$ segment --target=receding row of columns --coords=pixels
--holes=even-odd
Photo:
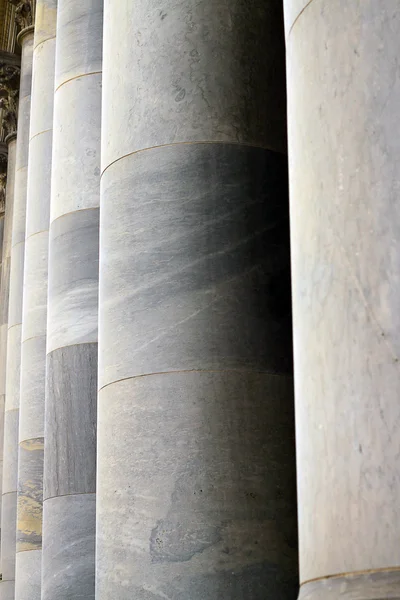
[[[400,17],[395,0],[382,7],[375,1],[284,0],[285,24],[281,4],[270,0],[209,0],[116,2],[112,0],[37,0],[35,24],[19,33],[22,55],[17,137],[8,137],[8,177],[1,260],[0,435],[4,416],[0,600],[157,600],[294,600],[298,593],[297,515],[299,528],[301,600],[374,600],[400,597],[397,506],[400,493],[398,470],[399,319],[398,306],[400,215],[396,196],[399,146],[395,132],[400,90],[397,70]],[[296,406],[296,446],[295,451],[292,349],[292,304]],[[290,207],[289,211],[287,144],[289,153]],[[286,116],[285,43],[288,108]]]

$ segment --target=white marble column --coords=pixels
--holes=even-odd
[[[23,305],[19,439],[17,535],[16,586],[16,600],[41,600],[42,513],[43,489],[44,419],[45,397],[47,303],[47,274],[51,178],[53,111],[57,0],[38,0],[36,7],[29,153],[26,223]]]
[[[399,470],[400,422],[400,220],[399,185],[400,141],[397,128],[400,118],[400,87],[399,68],[400,12],[397,0],[350,2],[343,0],[285,0],[286,18],[293,291],[300,550],[301,600],[371,600],[400,597],[400,474]]]
[[[283,13],[277,1],[210,0],[118,2],[105,0],[100,251],[97,562],[96,600],[188,600],[293,600],[298,593],[290,295]]]
[[[10,279],[6,379],[5,421],[4,428],[4,454],[2,504],[2,571],[1,596],[2,600],[14,600],[15,586],[16,533],[18,451],[18,439],[20,387],[22,308],[25,238],[26,203],[31,93],[33,42],[33,25],[24,29],[19,35],[18,41],[22,47],[21,70],[16,151],[14,205],[13,210]]]
[[[102,40],[103,0],[58,0],[51,209],[49,245],[49,279],[47,347],[47,387],[45,424],[45,464],[44,487],[42,600],[72,600],[76,598],[95,599],[95,558],[96,427],[97,373],[99,203],[100,187],[100,147]]]
[[[6,385],[6,370],[7,348],[9,296],[10,278],[11,240],[11,233],[13,209],[16,155],[16,132],[8,134],[7,141],[7,174],[6,197],[3,236],[1,274],[0,338],[1,347],[0,350],[0,384],[1,388],[0,413],[0,476],[2,480],[3,468],[4,420]],[[1,555],[0,557],[0,564],[2,569]],[[2,481],[0,488],[2,490]],[[1,540],[2,535],[0,530]]]

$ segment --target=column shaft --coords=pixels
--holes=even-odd
[[[400,25],[399,5],[395,0],[354,2],[321,0],[286,0],[286,16],[293,287],[300,551],[301,599],[314,600],[400,598],[400,520],[399,431],[400,281],[400,209],[398,198],[400,83],[398,72]]]
[[[7,183],[5,211],[3,235],[1,272],[1,295],[0,318],[0,382],[1,387],[0,414],[0,450],[1,454],[0,467],[1,488],[2,490],[3,460],[4,429],[6,381],[8,321],[9,299],[10,275],[12,219],[13,212],[14,190],[16,155],[16,133],[9,138],[8,143]]]
[[[101,87],[102,51],[102,0],[58,0],[52,182],[49,251],[49,281],[47,349],[47,387],[45,425],[45,468],[44,487],[42,600],[60,599],[95,598],[95,557],[96,434],[99,216]]]
[[[52,142],[55,52],[56,14],[57,0],[38,0],[36,7],[29,153],[25,250],[22,338],[18,484],[16,587],[16,600],[41,600],[41,568],[43,481],[44,426],[46,355],[48,237],[50,206]]]
[[[4,457],[2,501],[2,567],[3,579],[1,591],[3,600],[13,600],[15,595],[16,525],[17,503],[18,449],[19,406],[20,400],[21,333],[22,327],[22,307],[25,237],[27,177],[29,148],[29,135],[33,44],[33,27],[28,27],[19,34],[19,41],[22,47],[20,91],[18,117],[18,128],[16,149],[14,205],[13,209],[9,309],[8,327],[4,437]]]
[[[291,369],[291,334],[287,172],[285,149],[285,82],[282,8],[275,2],[201,0],[183,2],[146,0],[120,4],[105,0],[101,212],[99,352],[97,567],[97,600],[166,599],[292,600],[297,592],[297,573],[293,395]]]

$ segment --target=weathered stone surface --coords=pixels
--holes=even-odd
[[[3,475],[2,493],[6,494],[17,491],[17,479],[18,457],[18,437],[19,411],[14,409],[15,410],[6,410],[4,420],[4,452]]]
[[[286,148],[285,77],[282,3],[275,0],[232,0],[228,3],[223,0],[193,0],[177,5],[175,0],[164,0],[161,6],[158,0],[143,0],[123,3],[117,10],[112,0],[105,1],[104,55],[103,136],[102,161],[103,169],[122,156],[141,149],[160,145],[192,141],[214,141],[265,145],[282,151]],[[120,52],[121,39],[124,47]]]
[[[100,329],[103,342],[100,353],[100,387],[123,378],[157,372],[197,369],[246,369],[286,373],[291,371],[290,257],[289,251],[286,159],[281,155],[270,151],[235,145],[215,144],[194,144],[155,149],[133,155],[112,165],[102,177],[102,263],[101,300],[103,304]]]
[[[44,442],[43,438],[36,438],[19,443],[18,484],[17,525],[17,544],[16,548],[17,552],[29,553],[29,551],[41,549],[42,543],[42,513],[43,491],[43,470]]]
[[[94,563],[95,547],[95,494],[83,494],[49,499],[44,502],[44,521],[47,531],[43,541],[44,545],[42,563],[42,600],[67,600],[82,598],[89,600],[95,600],[95,567]]]
[[[24,275],[24,289],[22,341],[42,336],[46,334],[47,313],[47,280],[48,258],[48,231],[43,231],[26,239],[25,246]]]
[[[57,44],[57,60],[56,89],[67,80],[96,72],[102,72],[102,46],[101,42],[103,30],[103,3],[98,0],[65,0],[58,3]]]
[[[14,587],[16,553],[15,552],[16,519],[17,507],[17,491],[5,494],[3,489],[2,504],[1,546],[2,576],[3,580],[0,585],[1,589],[2,598],[4,597],[9,600],[3,589],[4,581],[9,582]],[[8,586],[7,591],[8,594]]]
[[[98,265],[99,243],[99,208],[78,211],[62,216],[51,224],[50,237],[51,258],[49,266],[49,293],[47,347],[48,353],[56,349],[69,345],[97,342],[98,320],[97,314],[99,269]]]
[[[15,598],[21,600],[33,600],[40,597],[41,589],[41,559],[42,555],[41,550],[32,550],[28,552],[19,552],[16,557],[16,571],[18,575],[16,579],[15,588]]]
[[[38,134],[30,140],[30,150],[28,180],[29,193],[32,197],[27,206],[26,231],[26,238],[48,230],[49,225],[51,179],[52,151],[52,130]]]
[[[371,0],[357,2],[314,0],[298,19],[287,41],[289,126],[295,374],[297,405],[297,443],[301,581],[350,572],[400,568],[399,390],[400,324],[399,300],[400,214],[398,201],[400,145],[396,131],[400,116],[400,81],[398,76],[399,4],[394,0],[381,4]],[[387,598],[376,586],[370,595],[343,593],[344,598]]]
[[[30,134],[31,137],[53,128],[53,115],[54,93],[50,90],[54,85],[55,54],[56,40],[53,38],[36,47],[34,53],[34,65],[32,85],[32,108]]]
[[[24,242],[20,242],[12,247],[10,278],[9,314],[8,319],[8,325],[10,329],[17,325],[21,325],[22,321],[22,305],[23,301],[22,290],[23,285],[24,263],[25,246]]]
[[[79,344],[58,349],[48,355],[47,364],[47,383],[48,387],[46,409],[46,454],[44,498],[69,494],[94,493],[96,488],[96,412],[97,390],[97,344]]]
[[[53,221],[63,215],[76,211],[91,208],[98,208],[99,202],[100,151],[101,79],[101,73],[71,81],[57,91],[55,101],[54,144],[57,149],[57,159],[54,164],[53,171],[53,195],[51,209],[51,220]]]
[[[220,598],[241,599],[295,599],[298,587],[296,569],[297,564],[295,496],[293,398],[292,379],[286,376],[228,371],[211,373],[200,372],[163,374],[135,378],[108,385],[99,394],[98,469],[97,596],[101,600],[113,598],[147,600],[160,597],[199,600]]]
[[[56,33],[57,7],[57,0],[37,0],[36,4],[35,23],[35,50],[41,44],[48,41],[54,37]],[[50,98],[47,100],[51,103],[52,99]],[[54,78],[54,71],[53,76]]]
[[[22,342],[21,377],[20,413],[19,436],[20,442],[44,436],[44,416],[46,361],[46,336],[40,336]]]

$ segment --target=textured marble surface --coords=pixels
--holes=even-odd
[[[103,4],[102,0],[64,0],[58,3],[57,36],[56,89],[67,80],[95,72],[100,72],[102,68],[102,47],[103,23]]]
[[[6,410],[4,418],[4,451],[3,474],[3,479],[2,490],[3,494],[8,494],[8,493],[17,491],[17,477],[18,455],[18,436],[19,414],[19,410]]]
[[[40,599],[41,587],[41,562],[42,554],[40,550],[34,550],[27,552],[21,552],[16,555],[16,571],[18,575],[16,579],[15,588],[15,596],[16,600],[31,600]]]
[[[49,354],[47,360],[47,383],[48,387],[46,405],[46,454],[44,498],[69,494],[81,494],[95,492],[96,486],[96,418],[97,384],[97,344],[80,344],[59,349]]]
[[[286,36],[289,36],[292,28],[295,24],[296,20],[301,18],[309,6],[314,0],[284,0],[284,14],[285,32]]]
[[[20,416],[19,429],[19,440],[23,441],[44,436],[44,412],[45,390],[46,362],[46,336],[40,336],[28,340],[22,343],[21,370]]]
[[[42,564],[42,600],[68,600],[82,598],[89,600],[94,600],[95,596],[94,566],[95,544],[95,494],[83,494],[50,499],[44,502],[44,521],[47,531],[44,541]]]
[[[100,304],[100,333],[102,340],[99,358],[100,387],[127,377],[157,372],[197,369],[243,369],[286,373],[291,371],[290,265],[288,231],[287,170],[285,158],[278,153],[236,145],[210,144],[194,144],[155,149],[133,155],[112,165],[103,175],[101,223],[102,239]],[[282,303],[282,292],[286,286],[287,303]]]
[[[11,328],[22,323],[22,310],[23,296],[22,291],[23,287],[24,267],[25,242],[21,242],[12,247],[10,274],[10,286],[9,305],[8,326]]]
[[[99,206],[100,145],[101,91],[101,73],[71,81],[56,92],[55,101],[54,132],[54,145],[55,157],[53,169],[53,183],[51,213],[51,222],[65,214],[75,211]]]
[[[340,598],[347,600],[389,600],[398,600],[400,597],[400,571],[388,571],[356,574],[319,580],[303,585],[300,590],[299,600],[336,600]]]
[[[18,482],[17,519],[16,548],[17,553],[29,553],[29,551],[41,549],[42,543],[42,514],[43,492],[43,472],[44,442],[43,438],[36,438],[19,443]]]
[[[55,36],[45,42],[35,46],[33,62],[32,96],[30,138],[47,130],[52,129],[53,123],[53,113],[54,95],[53,91],[54,85],[55,53],[56,43]],[[48,34],[54,36],[55,31]]]
[[[390,0],[382,4],[371,0],[360,2],[313,0],[294,27],[288,40],[288,98],[293,276],[295,378],[297,401],[297,442],[301,581],[343,573],[400,566],[399,390],[400,322],[399,302],[400,290],[400,212],[398,204],[400,145],[396,130],[400,117],[400,80],[398,76],[398,42],[400,34],[400,15],[398,2]],[[380,592],[372,598],[386,597]]]
[[[20,104],[26,97],[30,97],[32,84],[32,70],[33,65],[32,61],[33,51],[34,33],[31,29],[22,39],[21,60],[21,64],[20,85],[19,94]],[[20,119],[20,113],[19,111],[18,120],[18,133],[19,135]]]
[[[15,588],[14,581],[6,581],[2,580],[0,584],[0,589],[1,599],[4,600],[14,600],[15,598]]]
[[[102,169],[106,168],[110,163],[131,152],[154,146],[192,141],[242,142],[284,150],[286,146],[285,81],[283,22],[282,3],[275,0],[255,0],[250,3],[246,0],[189,0],[184,3],[173,0],[142,0],[117,4],[111,0],[105,1],[104,55],[103,132]],[[126,41],[121,50],[121,39]]]
[[[197,372],[164,374],[135,378],[107,386],[99,394],[97,550],[97,596],[98,600],[127,599],[148,600],[159,598],[202,600],[219,598],[264,600],[268,598],[294,600],[298,591],[293,406],[293,385],[291,377],[229,371],[212,373]]]
[[[18,244],[24,242],[25,238],[26,214],[26,205],[27,181],[28,168],[26,163],[24,166],[16,170],[15,177],[14,203],[13,212],[12,239],[12,249]]]
[[[48,230],[49,226],[50,200],[51,178],[52,152],[52,130],[51,129],[37,135],[30,140],[30,151],[28,175],[28,189],[31,199],[27,204],[26,227],[26,238],[44,231]]]
[[[51,224],[50,234],[49,291],[47,346],[47,352],[69,345],[91,342],[97,342],[98,320],[97,314],[98,300],[98,288],[99,268],[98,264],[99,244],[99,208],[74,212],[59,218]]]
[[[20,376],[21,354],[21,325],[16,325],[8,330],[7,345],[7,356],[6,369],[7,373],[6,378],[6,410],[19,409],[20,387]]]
[[[57,0],[36,0],[35,25],[35,33],[34,44],[36,50],[39,45],[51,39],[55,36],[57,15]]]
[[[17,491],[2,495],[2,513],[1,517],[2,521],[1,532],[1,565],[3,581],[0,583],[2,600],[4,596],[3,591],[4,580],[12,583],[14,588],[15,566],[16,554],[15,549],[16,545],[15,541],[17,502]],[[4,597],[8,600],[7,596]]]
[[[25,246],[24,275],[23,306],[23,314],[22,341],[41,336],[46,335],[47,319],[47,281],[48,259],[48,231],[43,231],[26,239]]]

